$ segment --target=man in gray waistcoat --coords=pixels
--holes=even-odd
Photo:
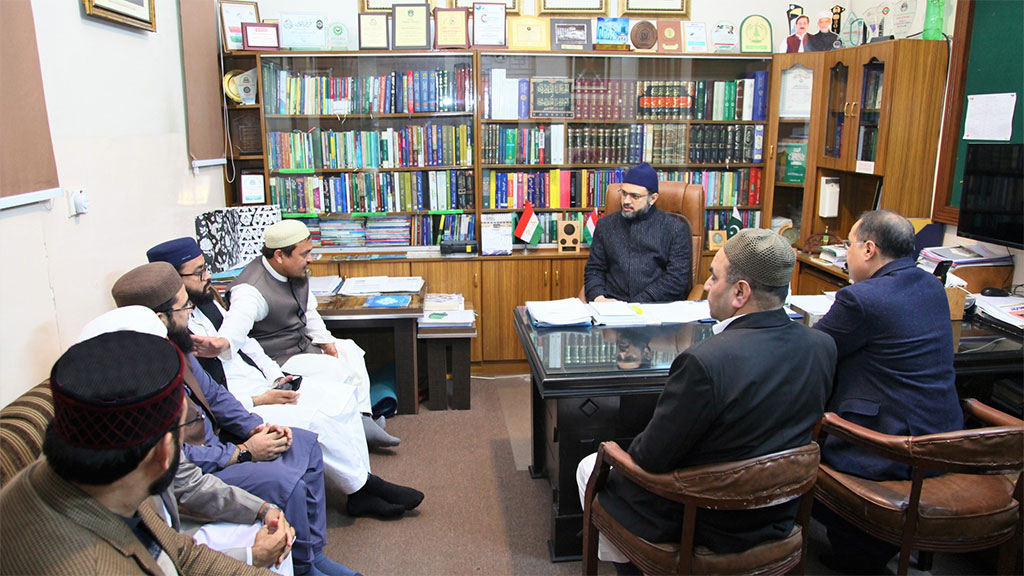
[[[353,341],[335,339],[316,310],[316,298],[310,289],[306,271],[312,260],[312,242],[306,225],[297,220],[284,220],[265,229],[262,256],[251,261],[230,287],[231,306],[218,332],[219,338],[195,339],[197,356],[220,356],[222,360],[231,359],[250,336],[258,341],[266,354],[280,364],[284,372],[320,378],[346,386],[353,387],[369,447],[396,446],[400,440],[384,432],[382,418],[375,422],[371,417],[370,383],[362,351]]]

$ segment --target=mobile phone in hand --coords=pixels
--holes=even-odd
[[[275,389],[284,390],[288,390],[297,391],[301,385],[302,377],[301,375],[293,375],[292,380],[283,382],[275,386]]]

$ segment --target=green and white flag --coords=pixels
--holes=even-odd
[[[733,210],[727,225],[727,238],[731,238],[737,234],[744,227],[737,208],[734,205]]]

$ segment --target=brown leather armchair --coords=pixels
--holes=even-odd
[[[646,574],[802,574],[808,532],[802,528],[808,525],[812,500],[811,495],[819,460],[819,449],[816,443],[752,459],[685,468],[662,474],[651,474],[638,467],[628,453],[614,442],[605,442],[599,447],[596,464],[585,491],[583,574],[597,574],[598,533],[602,534]],[[723,510],[745,510],[778,505],[801,497],[796,523],[788,538],[763,543],[740,553],[716,554],[702,546],[694,546],[696,508]],[[602,508],[596,496],[606,483],[609,467],[613,467],[648,491],[684,505],[684,518],[680,543],[653,543],[632,534]]]
[[[901,547],[897,574],[907,574],[911,549],[920,550],[919,560],[927,570],[932,552],[966,552],[1000,546],[998,573],[1009,574],[1015,561],[1016,542],[1020,536],[1020,523],[1024,513],[1021,500],[1022,461],[1024,457],[1024,422],[972,399],[963,402],[966,418],[974,417],[990,427],[919,436],[894,436],[878,433],[850,422],[833,413],[826,413],[822,419],[818,439],[819,445],[830,434],[898,462],[912,466],[912,480],[878,482],[839,472],[823,462],[820,466],[814,498],[865,533]],[[941,476],[924,478],[926,469],[944,472]]]
[[[702,211],[704,194],[702,185],[696,184],[689,184],[673,181],[659,181],[659,191],[656,207],[688,223],[691,231],[692,247],[691,287],[688,297],[689,301],[703,299],[703,284],[697,281],[704,234],[704,226]],[[604,214],[607,215],[619,210],[621,206],[621,197],[618,192],[620,184],[611,184],[606,188]],[[585,287],[581,289],[579,297],[583,302],[587,302]]]

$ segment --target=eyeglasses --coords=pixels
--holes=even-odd
[[[195,417],[191,419],[186,421],[178,426],[178,428],[186,428],[198,422],[201,422],[205,420],[205,414],[200,410]]]
[[[172,308],[168,311],[170,312],[185,311],[189,311],[195,309],[196,305],[189,300],[183,307],[179,308]]]
[[[181,277],[185,277],[194,276],[202,278],[203,277],[210,273],[208,266],[204,264],[194,272],[190,273],[184,273],[180,274]]]
[[[650,194],[644,194],[628,192],[620,187],[619,192],[624,198],[627,197],[634,201],[638,201],[643,198],[644,198]]]

